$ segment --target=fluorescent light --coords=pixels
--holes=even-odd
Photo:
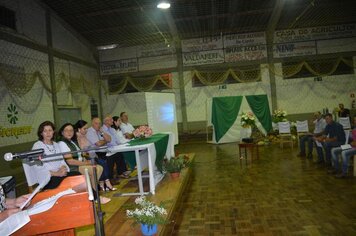
[[[157,4],[157,8],[162,9],[166,9],[170,8],[170,3],[166,1],[161,1]]]
[[[111,44],[109,45],[98,46],[97,49],[99,50],[104,50],[113,49],[117,47],[119,45],[117,44]]]

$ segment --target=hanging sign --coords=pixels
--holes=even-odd
[[[274,45],[273,50],[273,54],[275,58],[279,58],[295,56],[299,56],[316,55],[316,48],[315,41],[311,41],[307,42],[289,43],[287,43]]]
[[[209,51],[196,52],[188,53],[183,53],[183,64],[184,66],[201,65],[209,64],[222,63],[224,62],[224,54],[223,50],[213,50]]]
[[[356,37],[356,24],[345,24],[341,25],[322,26],[307,28],[291,29],[275,31],[274,36],[274,42],[277,43],[294,42],[303,41],[307,41],[324,39],[343,38],[352,37]]]
[[[137,58],[132,58],[130,59],[126,59],[111,61],[101,62],[100,65],[101,75],[106,75],[115,74],[132,72],[136,72],[138,71],[138,67]]]
[[[213,36],[209,37],[198,38],[183,40],[181,41],[182,45],[182,51],[185,52],[195,52],[208,50],[221,49],[223,48],[223,40],[221,36]]]

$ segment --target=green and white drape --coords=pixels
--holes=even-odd
[[[207,114],[208,126],[213,125],[213,143],[221,143],[234,142],[240,140],[240,134],[241,126],[240,121],[242,112],[252,111],[256,117],[256,124],[260,131],[265,134],[272,129],[272,120],[267,95],[251,95],[247,96],[215,97],[207,101]]]

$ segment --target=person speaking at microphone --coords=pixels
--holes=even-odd
[[[36,173],[38,173],[37,179],[38,177],[39,182],[46,181],[42,179],[47,177],[39,173],[43,173],[43,171],[48,171],[50,174],[50,180],[47,184],[43,189],[53,189],[57,187],[62,181],[65,177],[79,175],[81,174],[77,171],[70,171],[70,169],[66,163],[62,155],[57,156],[53,157],[46,161],[46,158],[42,159],[43,165],[36,165],[32,167],[37,169]],[[55,128],[54,124],[50,121],[45,121],[39,125],[37,133],[38,137],[38,141],[33,144],[32,150],[37,149],[44,149],[44,155],[52,155],[57,153],[61,153],[60,147],[54,140]]]

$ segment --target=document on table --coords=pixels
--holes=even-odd
[[[317,147],[323,147],[322,143],[318,141],[315,141]]]
[[[10,235],[12,234],[25,225],[29,222],[30,222],[30,218],[27,211],[21,211],[19,212],[14,214],[10,216],[6,219],[0,223],[0,235],[5,236]]]
[[[346,145],[342,145],[340,146],[342,150],[352,149],[351,148],[353,147],[349,144],[344,144]]]
[[[25,225],[29,222],[30,222],[30,215],[34,215],[48,210],[53,207],[53,206],[57,201],[62,196],[75,193],[76,192],[72,189],[67,189],[69,190],[62,191],[51,197],[38,202],[29,208],[29,209],[21,211],[12,215],[0,223],[0,234],[1,236],[10,235]],[[24,207],[27,203],[23,205]]]

